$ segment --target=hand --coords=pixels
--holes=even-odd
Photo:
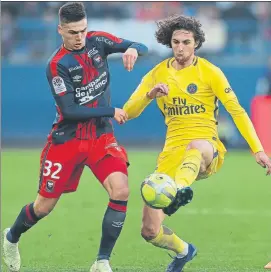
[[[123,57],[123,62],[124,66],[129,72],[132,71],[134,65],[138,57],[138,53],[136,49],[132,48],[128,48],[125,53],[124,52],[122,59]]]
[[[151,99],[168,95],[169,89],[168,90],[168,85],[161,83],[160,83],[156,85],[151,91],[147,93],[147,96]]]
[[[128,116],[126,112],[123,109],[115,108],[115,113],[114,118],[119,124],[123,124],[128,120]]]
[[[261,151],[254,154],[255,156],[256,162],[264,168],[267,168],[267,172],[266,175],[271,175],[271,162],[269,158],[265,153],[266,152]]]

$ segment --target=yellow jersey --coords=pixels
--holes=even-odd
[[[125,104],[123,109],[126,111],[130,119],[136,118],[152,100],[147,97],[147,93],[157,84],[162,83],[168,85],[169,91],[168,95],[156,98],[157,104],[164,116],[167,127],[167,133],[164,151],[173,149],[181,145],[186,144],[195,139],[204,139],[218,142],[217,143],[218,150],[222,152],[227,151],[218,138],[217,124],[217,120],[219,108],[219,99],[233,118],[239,130],[250,146],[254,153],[263,150],[252,124],[244,109],[240,105],[236,96],[223,72],[217,67],[203,58],[195,57],[191,65],[180,70],[176,70],[172,65],[174,58],[168,59],[160,63],[155,67],[144,77],[136,90]]]

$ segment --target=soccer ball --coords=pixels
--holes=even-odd
[[[177,192],[177,187],[173,179],[167,175],[166,174],[158,173],[154,173],[146,177],[141,186],[141,194],[144,201],[147,205],[155,209],[162,209],[167,207],[171,204],[175,197]]]

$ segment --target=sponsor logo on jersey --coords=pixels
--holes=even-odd
[[[81,82],[82,78],[83,77],[79,75],[75,75],[77,76],[72,77],[73,82]]]
[[[96,54],[99,53],[97,49],[95,48],[97,47],[94,47],[88,51],[88,57],[90,58]]]
[[[172,98],[173,106],[171,103],[170,105],[164,104],[164,113],[169,116],[184,115],[200,114],[205,112],[206,111],[205,106],[204,104],[188,104],[186,99],[185,98],[183,99],[179,97],[174,97]]]
[[[81,65],[77,65],[77,66],[69,68],[69,72],[75,71],[83,68],[82,67]]]
[[[196,84],[192,83],[188,85],[187,88],[187,92],[191,94],[195,94],[197,92],[198,88]]]
[[[91,102],[97,97],[104,93],[104,86],[106,86],[108,80],[107,77],[107,72],[103,72],[99,77],[94,80],[90,82],[86,85],[79,88],[79,87],[75,89],[75,97],[77,98],[78,102],[80,105],[85,104]]]
[[[54,88],[56,94],[59,94],[67,91],[63,78],[59,76],[55,76],[52,80],[52,84]]]
[[[101,42],[103,42],[111,46],[115,45],[114,44],[114,42],[109,40],[110,39],[108,39],[104,37],[96,37],[96,41]]]

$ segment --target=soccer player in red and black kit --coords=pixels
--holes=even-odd
[[[90,269],[91,272],[112,272],[109,262],[110,255],[122,229],[125,220],[128,196],[129,192],[127,176],[128,159],[124,148],[118,145],[113,133],[111,118],[115,119],[120,124],[125,123],[128,117],[124,110],[110,106],[110,91],[109,87],[110,79],[107,58],[109,54],[122,52],[124,65],[127,70],[131,71],[138,56],[146,54],[148,49],[142,44],[118,38],[108,33],[95,31],[87,32],[87,21],[86,14],[83,4],[76,2],[63,5],[59,11],[59,22],[58,31],[63,40],[63,44],[53,55],[50,59],[47,68],[47,76],[56,105],[57,116],[47,142],[42,152],[40,164],[41,168],[38,195],[34,202],[23,207],[16,220],[12,226],[4,231],[4,239],[3,248],[4,260],[10,271],[19,271],[21,263],[18,245],[20,236],[31,228],[41,219],[48,215],[53,209],[63,193],[76,191],[84,166],[87,165],[108,192],[110,199],[102,224],[102,236],[97,259]]]

